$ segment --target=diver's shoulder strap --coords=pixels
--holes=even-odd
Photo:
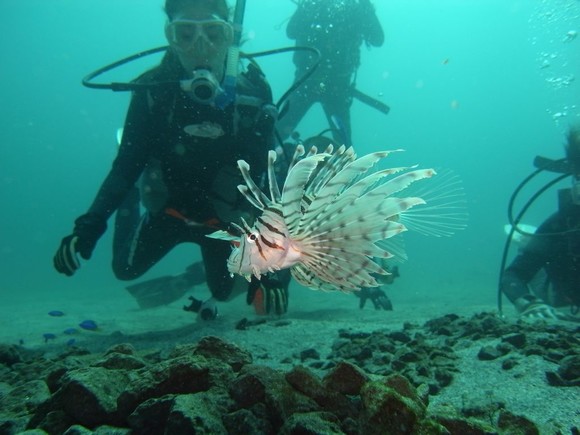
[[[266,103],[272,103],[273,100],[271,88],[263,72],[255,62],[250,62],[247,67],[247,70],[240,74],[240,78],[239,83],[240,87],[239,92],[243,95],[250,95],[262,99]]]

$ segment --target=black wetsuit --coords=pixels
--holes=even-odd
[[[118,154],[88,213],[76,220],[77,226],[86,227],[93,220],[106,220],[116,211],[113,260],[113,270],[118,279],[129,280],[139,277],[177,245],[184,242],[200,244],[209,289],[218,300],[225,300],[230,295],[233,282],[227,270],[226,261],[231,251],[229,242],[207,238],[206,235],[245,215],[251,219],[252,208],[236,189],[242,182],[236,161],[243,158],[250,164],[252,176],[259,183],[266,169],[268,151],[273,145],[273,131],[276,115],[269,86],[256,67],[252,67],[238,78],[236,103],[221,109],[205,104],[196,103],[175,84],[135,91],[131,101]],[[141,76],[137,83],[174,83],[186,76],[176,57],[168,52],[159,66]],[[142,215],[139,209],[140,198],[148,210]]]
[[[512,303],[519,298],[530,295],[528,284],[541,269],[545,269],[547,277],[552,287],[552,292],[548,294],[535,294],[551,305],[556,306],[570,305],[574,307],[580,306],[580,206],[568,205],[562,210],[552,215],[541,225],[522,251],[505,271],[502,280],[502,290]],[[556,235],[547,235],[551,233],[559,233]]]
[[[381,46],[384,41],[384,33],[371,4],[366,0],[361,1],[351,0],[303,0],[288,23],[286,32],[289,39],[296,39],[296,46],[307,46],[317,48],[321,54],[320,64],[314,74],[292,94],[289,100],[289,110],[281,119],[278,127],[281,134],[285,137],[291,134],[311,106],[317,102],[321,103],[329,124],[334,125],[333,117],[339,121],[345,137],[334,132],[334,137],[338,142],[350,145],[351,138],[350,109],[352,103],[354,83],[354,76],[360,64],[360,47],[363,42],[375,46]],[[296,79],[302,77],[312,66],[317,57],[310,52],[297,50],[294,55],[294,62],[296,66]]]

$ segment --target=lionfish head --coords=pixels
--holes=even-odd
[[[233,274],[238,274],[244,276],[249,282],[252,275],[259,279],[262,273],[278,270],[283,267],[286,256],[286,235],[279,233],[273,233],[265,228],[261,225],[250,227],[242,218],[242,226],[234,225],[241,233],[237,246],[234,247],[227,262],[228,271]]]

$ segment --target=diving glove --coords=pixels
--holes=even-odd
[[[542,300],[533,296],[527,295],[515,300],[514,304],[520,315],[522,317],[533,319],[555,320],[560,318],[560,317],[555,309],[547,304]]]
[[[71,276],[80,268],[80,263],[77,253],[85,260],[89,260],[98,240],[105,231],[107,226],[105,220],[94,214],[88,213],[78,218],[75,222],[75,228],[72,234],[63,238],[53,260],[55,269],[60,273]]]
[[[212,297],[206,301],[202,301],[191,296],[188,298],[191,302],[189,306],[184,306],[183,310],[197,313],[199,318],[204,321],[215,320],[218,315],[218,311],[216,301],[216,299]]]
[[[359,307],[362,310],[366,304],[367,300],[370,299],[374,306],[375,310],[379,310],[392,311],[393,309],[392,303],[384,291],[379,288],[374,288],[364,287],[358,292],[354,294],[360,298]]]

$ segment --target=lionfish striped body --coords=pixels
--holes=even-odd
[[[274,167],[276,153],[271,150],[268,156],[269,197],[251,180],[249,165],[243,160],[237,162],[246,184],[237,187],[245,197],[262,212],[251,227],[242,219],[242,227],[235,225],[243,234],[236,239],[239,243],[228,259],[228,270],[250,279],[252,274],[260,279],[261,274],[287,268],[298,282],[313,289],[351,291],[380,285],[374,276],[388,273],[373,260],[393,257],[391,253],[376,243],[407,230],[398,218],[412,207],[426,203],[422,198],[393,196],[414,182],[435,175],[435,170],[428,169],[399,168],[371,171],[375,164],[389,155],[389,151],[374,152],[357,159],[353,149],[342,146],[335,151],[330,147],[320,154],[314,147],[307,156],[291,166],[281,193],[276,181]],[[224,232],[216,232],[210,237],[235,240]]]

